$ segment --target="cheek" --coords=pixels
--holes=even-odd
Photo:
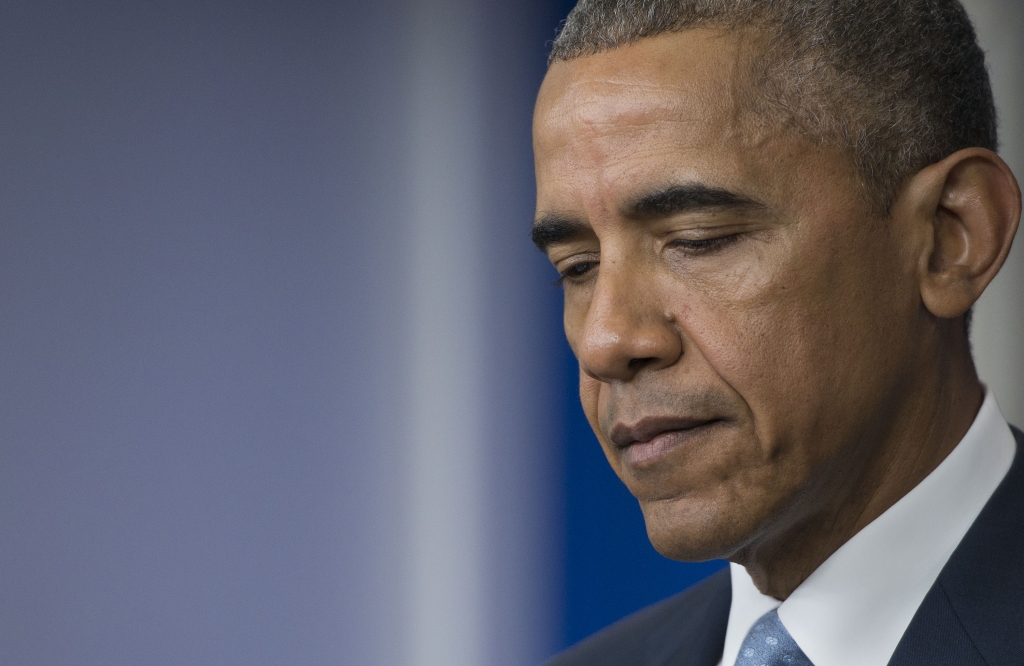
[[[802,354],[800,347],[808,332],[806,311],[814,308],[816,281],[804,263],[792,260],[795,250],[793,241],[780,234],[764,244],[754,244],[735,256],[725,256],[719,265],[708,264],[706,270],[674,271],[675,284],[671,307],[695,349],[721,378],[745,398],[750,390],[759,386],[768,389],[785,381],[786,376],[794,371],[794,361]]]
[[[598,409],[600,398],[600,391],[601,383],[585,374],[581,370],[579,384],[581,402],[585,415],[593,428],[597,423]]]
[[[836,436],[887,391],[888,378],[900,363],[900,349],[886,332],[888,322],[901,320],[903,304],[891,298],[893,286],[880,287],[872,284],[886,268],[882,251],[873,250],[879,261],[869,266],[862,257],[872,249],[859,232],[845,239],[830,239],[829,247],[816,252],[813,244],[789,247],[788,256],[764,259],[743,274],[727,275],[681,310],[692,342],[716,373],[740,395],[749,410],[758,438],[768,454],[789,448],[805,459],[830,455],[837,441]]]
[[[790,439],[784,432],[790,429],[782,420],[804,406],[813,392],[813,377],[808,376],[808,366],[815,365],[804,360],[807,350],[800,348],[806,341],[801,339],[808,331],[784,303],[770,303],[766,299],[756,304],[703,310],[692,308],[687,323],[691,336],[691,343],[717,376],[739,396],[746,407],[757,439],[765,454],[770,455],[779,445],[779,439]]]
[[[816,420],[812,407],[829,381],[829,358],[835,350],[831,332],[835,317],[827,311],[827,299],[821,294],[829,292],[819,267],[810,262],[792,260],[794,248],[787,246],[784,252],[763,252],[742,262],[744,268],[724,271],[699,282],[694,281],[686,302],[674,307],[696,353],[704,358],[715,374],[740,396],[748,409],[757,438],[768,456],[794,439],[796,423]]]
[[[597,438],[608,461],[616,473],[621,476],[621,471],[618,459],[614,454],[612,445],[606,441],[599,426],[602,399],[608,397],[602,393],[604,384],[585,374],[581,370],[579,383],[581,404],[585,415],[592,430]]]
[[[605,450],[606,454],[610,453],[599,428],[603,384],[580,371],[579,389],[582,408],[590,426]]]

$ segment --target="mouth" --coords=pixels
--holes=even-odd
[[[656,464],[678,449],[707,434],[709,430],[725,422],[720,418],[646,418],[631,426],[620,424],[615,426],[610,433],[610,438],[619,452],[622,463],[632,468],[645,468]]]

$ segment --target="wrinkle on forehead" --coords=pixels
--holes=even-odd
[[[542,129],[558,135],[571,129],[591,138],[613,131],[623,131],[633,127],[649,126],[653,123],[694,124],[709,124],[711,118],[723,119],[732,116],[732,100],[702,86],[690,85],[659,86],[655,85],[640,85],[631,82],[577,81],[568,86],[546,116],[547,124]]]
[[[569,136],[579,139],[593,139],[613,132],[625,135],[632,128],[650,127],[651,123],[671,121],[683,129],[689,125],[702,125],[700,133],[749,145],[761,143],[768,138],[763,129],[764,123],[753,121],[749,99],[753,91],[749,80],[751,47],[744,42],[742,33],[705,29],[695,29],[651,38],[615,50],[553,64],[539,93],[535,119],[535,146],[538,150],[566,143]]]

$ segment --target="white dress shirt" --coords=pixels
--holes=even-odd
[[[730,564],[732,599],[721,665],[733,666],[748,630],[765,613],[777,607],[781,621],[814,666],[886,666],[913,617],[944,565],[1010,468],[1016,449],[1014,437],[991,392],[986,390],[984,402],[969,430],[948,457],[916,487],[854,536],[817,568],[784,602],[759,593],[743,566]]]

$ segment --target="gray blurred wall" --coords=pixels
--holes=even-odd
[[[541,28],[533,3],[267,0],[0,2],[0,665],[229,664],[478,665],[534,663],[549,652],[558,634],[557,437],[551,426],[561,388],[543,380],[557,336],[557,294],[527,235],[533,200],[528,120],[552,22]]]
[[[977,306],[972,338],[976,361],[981,377],[995,393],[1006,418],[1020,427],[1024,424],[1024,242],[1020,233],[1004,267],[985,293]],[[1001,148],[999,152],[1020,180],[1024,183],[1024,87],[1021,83],[1024,79],[1024,4],[1016,0],[964,0],[965,5],[974,22],[987,58],[999,114]]]

